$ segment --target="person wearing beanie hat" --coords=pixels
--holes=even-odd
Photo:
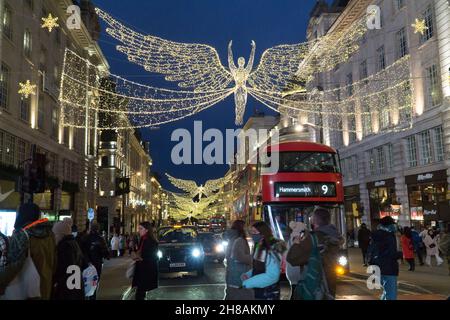
[[[398,260],[403,258],[403,254],[397,250],[397,241],[396,236],[397,228],[395,220],[391,216],[386,216],[380,220],[376,231],[372,233],[372,240],[368,248],[369,262],[370,265],[376,265],[380,268],[381,274],[381,282],[383,289],[381,300],[397,300],[397,289],[398,285],[397,280],[399,273],[399,265]]]
[[[88,265],[84,258],[80,247],[72,234],[72,219],[68,218],[56,223],[53,227],[53,232],[55,235],[57,246],[57,260],[53,286],[52,299],[57,300],[84,300],[84,286],[81,272],[79,281],[80,285],[80,289],[68,289],[67,284],[68,278],[73,276],[73,273],[67,273],[68,267],[74,265],[79,267],[81,271],[88,267]]]

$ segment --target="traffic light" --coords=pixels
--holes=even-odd
[[[29,189],[30,193],[44,193],[46,188],[46,173],[45,168],[47,163],[45,154],[35,153],[33,156],[32,162],[30,167],[29,176]]]
[[[118,196],[130,193],[130,179],[128,178],[116,178],[115,195]]]

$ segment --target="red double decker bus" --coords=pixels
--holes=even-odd
[[[274,169],[268,170],[272,163],[261,167],[262,218],[270,225],[276,237],[283,240],[288,241],[290,232],[289,225],[290,221],[300,221],[305,223],[310,229],[313,210],[318,207],[326,208],[330,211],[333,223],[338,229],[342,236],[346,240],[346,227],[344,205],[344,192],[338,154],[334,149],[328,146],[312,142],[285,140],[278,143],[267,146],[267,153],[271,158],[278,157],[278,170]],[[346,242],[342,248],[341,253],[336,264],[336,272],[341,275],[348,272],[348,261]],[[283,262],[283,272],[285,269],[285,262]]]

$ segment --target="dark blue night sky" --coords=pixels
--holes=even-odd
[[[259,63],[259,59],[264,50],[275,45],[296,43],[305,41],[306,29],[310,12],[316,1],[312,0],[153,0],[149,1],[137,0],[118,1],[104,0],[94,0],[95,4],[129,26],[140,32],[157,36],[173,41],[202,43],[211,45],[217,49],[224,65],[227,65],[227,46],[230,40],[233,40],[234,57],[244,56],[247,60],[251,49],[250,40],[255,40],[257,47],[255,66]],[[199,184],[213,178],[221,177],[228,169],[228,165],[183,165],[179,166],[172,164],[170,157],[172,148],[177,142],[170,142],[171,132],[177,128],[193,129],[194,119],[203,121],[203,130],[210,128],[217,128],[223,131],[228,128],[235,128],[234,99],[230,98],[201,113],[174,123],[165,125],[157,129],[142,129],[143,140],[150,141],[151,154],[153,161],[153,170],[161,174],[163,187],[173,190],[164,175],[165,172],[182,179],[195,179]],[[165,82],[161,76],[148,74],[142,67],[129,63],[125,56],[115,50],[116,41],[103,32],[100,44],[111,66],[112,73],[123,76],[128,79],[161,87],[173,88],[173,84]],[[244,122],[256,110],[275,114],[249,96]]]

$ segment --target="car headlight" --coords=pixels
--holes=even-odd
[[[223,244],[217,244],[215,248],[216,252],[224,252],[224,248],[225,249]]]
[[[192,256],[196,258],[200,257],[201,256],[201,252],[200,249],[196,248],[195,247],[192,251]]]
[[[344,266],[346,266],[348,264],[348,260],[347,257],[344,256],[340,256],[338,260],[339,265]]]
[[[224,248],[228,246],[228,241],[222,241],[222,245]]]
[[[160,260],[163,256],[163,254],[161,250],[158,250],[157,255]]]

